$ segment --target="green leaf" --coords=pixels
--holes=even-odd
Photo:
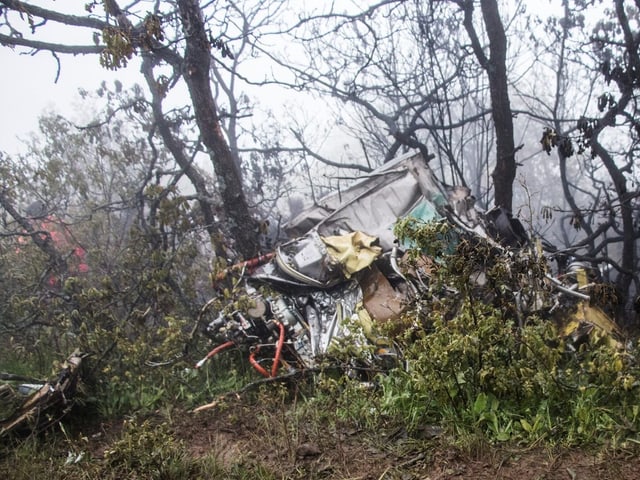
[[[480,414],[486,410],[487,402],[487,395],[483,392],[481,392],[477,397],[474,403],[473,410],[473,412],[475,416],[479,416]]]
[[[533,429],[532,425],[525,419],[520,419],[520,422],[522,427],[527,433],[531,433]]]

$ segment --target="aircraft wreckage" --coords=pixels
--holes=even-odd
[[[401,245],[394,236],[394,225],[401,219],[410,218],[422,223],[445,222],[461,237],[468,237],[487,243],[497,252],[512,252],[518,255],[542,255],[542,249],[529,239],[521,223],[503,209],[497,208],[485,213],[476,209],[470,189],[460,186],[448,186],[437,180],[421,154],[409,153],[390,162],[353,184],[350,188],[327,196],[291,220],[285,228],[291,240],[277,247],[273,253],[228,269],[215,279],[220,280],[230,271],[239,272],[247,299],[245,308],[224,308],[212,315],[212,301],[205,307],[194,331],[205,334],[216,345],[195,367],[200,368],[208,359],[229,348],[246,348],[249,362],[265,377],[277,376],[281,367],[298,368],[312,367],[329,354],[332,345],[346,337],[353,341],[376,344],[376,339],[366,336],[373,324],[397,320],[407,305],[425,289],[429,277],[403,265],[403,258],[410,245]],[[557,308],[560,296],[570,300],[574,308],[560,329],[561,334],[578,344],[595,329],[615,338],[619,329],[601,309],[590,305],[587,292],[589,267],[575,262],[559,275],[545,274],[546,289],[555,293],[546,297],[547,311]],[[391,344],[383,342],[373,348],[372,359],[388,365],[398,354]],[[517,312],[542,308],[539,297],[534,299],[517,298]],[[353,325],[364,334],[358,338],[353,335]],[[482,286],[481,271],[473,281]]]

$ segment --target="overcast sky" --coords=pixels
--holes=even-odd
[[[14,153],[19,147],[18,137],[24,137],[30,132],[37,130],[37,118],[48,108],[66,115],[77,110],[73,105],[79,86],[89,90],[95,90],[103,80],[109,80],[137,73],[122,71],[113,73],[101,68],[97,55],[84,56],[59,55],[61,66],[57,83],[58,67],[56,60],[50,53],[42,52],[32,55],[25,55],[26,48],[19,48],[14,50],[0,45],[0,64],[3,70],[0,78],[0,150]],[[13,26],[22,28],[24,37],[57,43],[63,38],[67,42],[79,44],[91,44],[91,32],[72,30],[51,22],[38,28],[34,35],[26,26],[26,20]],[[84,2],[56,2],[55,9],[67,13],[83,14]],[[52,8],[51,0],[32,0],[30,3],[47,8]]]
[[[58,64],[50,53],[41,52],[34,56],[25,55],[5,47],[0,47],[0,63],[3,67],[3,73],[0,78],[0,150],[12,154],[16,153],[22,149],[20,139],[26,139],[31,132],[37,132],[37,120],[45,111],[53,111],[80,123],[83,112],[91,115],[86,103],[81,103],[78,94],[80,88],[90,91],[96,90],[103,81],[113,84],[116,79],[121,81],[126,88],[136,83],[144,84],[139,68],[135,59],[126,67],[115,72],[102,68],[97,55],[76,56],[60,55],[60,68],[59,77],[56,82]],[[316,145],[325,154],[335,159],[345,154],[345,145],[353,140],[336,131],[324,143]],[[272,88],[269,95],[260,95],[260,102],[264,108],[278,110],[286,107],[287,103],[292,101],[292,92],[284,92],[278,88]],[[297,110],[315,118],[326,108],[322,101],[314,101],[297,94],[296,99]],[[301,102],[309,105],[301,109]]]
[[[90,90],[96,89],[103,80],[112,81],[119,78],[126,85],[130,85],[138,74],[135,65],[130,73],[126,69],[116,72],[111,72],[100,67],[97,56],[60,56],[61,66],[59,77],[56,83],[57,67],[56,60],[48,53],[42,52],[34,56],[24,55],[5,47],[0,47],[0,64],[4,73],[0,77],[0,149],[14,154],[19,146],[18,139],[37,129],[37,119],[45,110],[50,109],[65,115],[77,114],[77,92],[80,87]]]

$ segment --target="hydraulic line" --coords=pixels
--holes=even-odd
[[[279,337],[277,342],[276,351],[273,362],[271,372],[271,377],[276,377],[278,368],[280,362],[281,354],[284,342],[285,336],[285,331],[284,324],[276,321],[275,323],[279,326]]]
[[[255,358],[255,356],[258,352],[260,348],[259,346],[255,346],[257,347],[250,353],[249,357],[249,361],[251,364],[259,373],[268,378],[271,376],[269,372],[260,365]]]
[[[233,341],[228,341],[216,347],[212,350],[202,359],[196,363],[195,368],[200,368],[207,360],[211,358],[217,354],[221,351],[225,349],[235,345]]]

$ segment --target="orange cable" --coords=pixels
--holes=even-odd
[[[285,337],[285,331],[284,326],[281,322],[275,321],[279,328],[279,336],[276,348],[276,352],[274,358],[271,371],[271,377],[275,377],[277,374],[278,366],[280,362],[280,359]]]
[[[269,372],[265,369],[257,362],[255,358],[255,354],[259,351],[260,347],[258,346],[250,353],[249,357],[249,361],[251,364],[259,373],[268,378],[270,376]]]
[[[206,361],[214,356],[221,351],[234,345],[234,342],[230,341],[228,341],[224,343],[220,345],[219,345],[212,350],[201,360],[197,363],[196,362],[195,368],[200,368]]]

